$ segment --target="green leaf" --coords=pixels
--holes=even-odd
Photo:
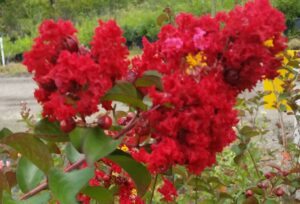
[[[48,147],[42,141],[37,138],[35,138],[32,134],[24,133],[17,133],[7,136],[1,140],[0,139],[0,143],[5,144],[11,147],[24,156],[37,166],[40,169],[44,172],[47,173],[49,169],[53,166],[53,160],[49,151]]]
[[[1,199],[3,191],[10,192],[9,184],[6,178],[4,173],[1,171],[0,172],[0,199]]]
[[[88,164],[92,164],[101,158],[102,158],[108,155],[114,151],[119,145],[121,143],[122,139],[116,140],[108,136],[106,136],[102,129],[101,129],[97,127],[95,128],[77,128],[73,131],[71,132],[70,137],[73,145],[78,148],[83,150],[82,151],[86,156]]]
[[[1,139],[7,136],[12,134],[12,130],[11,132],[8,128],[3,128],[0,132],[0,139]]]
[[[81,170],[76,170],[72,172],[68,173],[65,173],[57,169],[54,168],[50,170],[48,182],[49,183],[49,187],[54,196],[59,200],[61,204],[75,204],[77,203],[76,199],[76,195],[88,182],[94,175],[94,169],[92,168],[88,168]]]
[[[137,90],[136,89],[133,85],[127,82],[118,82],[115,86],[106,93],[105,96],[102,97],[102,101],[117,101],[122,102],[129,105],[145,110],[147,109],[147,107],[143,102],[140,97]]]
[[[135,86],[138,87],[149,87],[154,85],[158,90],[163,90],[163,87],[161,79],[161,74],[155,71],[148,71],[144,73],[142,77],[137,79],[135,82]]]
[[[264,203],[265,204],[278,204],[280,203],[275,200],[271,199],[267,199]]]
[[[67,157],[69,161],[72,161],[70,162],[74,163],[83,157],[83,154],[80,154],[71,143],[68,143],[65,148],[65,150],[64,150]]]
[[[130,155],[119,150],[117,150],[107,157],[109,159],[116,163],[124,169],[131,177],[135,183],[137,190],[139,195],[142,196],[146,193],[151,182],[151,176],[146,167],[144,166],[140,163],[134,160]]]
[[[286,112],[287,110],[287,109],[286,105],[282,104],[280,104],[279,107],[279,111],[282,112]]]
[[[240,129],[239,133],[244,136],[251,137],[253,137],[259,135],[259,131],[255,130],[255,128],[248,126],[243,126],[242,129]]]
[[[45,118],[41,120],[36,124],[34,131],[36,134],[35,136],[43,139],[48,141],[57,142],[64,142],[69,141],[69,139],[68,135],[61,130],[58,122],[48,122],[50,121],[46,118]]]
[[[18,184],[21,190],[25,193],[33,189],[34,188],[43,180],[44,176],[43,172],[40,170],[31,162],[24,157],[23,157],[19,160],[17,168],[16,173]]]
[[[4,194],[3,203],[4,204],[43,204],[48,203],[48,202],[51,197],[49,192],[42,192],[28,199],[23,201],[17,200],[12,199],[8,194]]]
[[[82,152],[82,147],[87,133],[87,129],[86,128],[78,127],[76,128],[72,131],[69,133],[70,137],[70,140],[73,146],[80,152]]]
[[[81,192],[102,204],[110,204],[114,203],[114,197],[113,193],[109,190],[103,187],[91,187],[89,186],[87,187],[81,191]]]

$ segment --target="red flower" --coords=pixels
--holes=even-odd
[[[129,63],[126,59],[129,53],[128,49],[125,45],[126,39],[122,35],[122,30],[118,26],[115,21],[111,20],[107,22],[99,21],[99,26],[95,30],[95,35],[91,44],[92,47],[91,50],[93,56],[99,64],[103,75],[110,78],[114,81],[116,79],[121,79],[127,72],[128,67]]]
[[[163,200],[168,202],[172,202],[174,201],[176,196],[178,196],[177,191],[173,184],[169,180],[164,177],[163,178],[164,183],[163,186],[158,189],[158,190],[163,196]]]

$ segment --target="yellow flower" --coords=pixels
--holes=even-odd
[[[269,39],[265,41],[263,42],[265,43],[263,43],[265,47],[271,48],[274,47],[273,38]]]
[[[195,55],[194,55],[190,53],[186,56],[186,61],[188,65],[189,65],[187,69],[185,70],[188,75],[192,74],[193,70],[198,67],[208,66],[206,65],[208,64],[204,61],[206,61],[206,57],[202,51],[200,52]]]
[[[137,196],[137,191],[134,187],[131,191],[131,195]]]
[[[127,152],[129,151],[129,149],[124,143],[121,148],[122,151]]]

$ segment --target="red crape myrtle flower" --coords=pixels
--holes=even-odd
[[[91,52],[82,46],[80,46],[75,34],[76,31],[71,22],[59,20],[58,22],[48,20],[43,22],[39,29],[40,35],[35,39],[35,43],[30,51],[25,54],[24,64],[27,65],[29,71],[34,74],[34,79],[37,83],[39,87],[35,92],[35,96],[39,102],[43,105],[43,116],[48,118],[52,121],[56,120],[61,121],[62,129],[66,131],[71,131],[76,117],[84,118],[98,111],[99,100],[107,90],[111,88],[116,79],[121,79],[126,72],[129,64],[127,60],[128,50],[124,44],[126,39],[122,35],[122,31],[112,20],[105,23],[100,21],[93,39]],[[105,102],[104,107],[109,109],[109,104]]]
[[[150,96],[152,97],[154,105],[161,105],[161,107],[148,113],[146,117],[148,118],[152,130],[151,135],[157,142],[151,146],[152,151],[149,153],[142,149],[138,152],[132,152],[133,156],[138,160],[146,163],[150,171],[154,173],[160,173],[165,171],[175,164],[186,165],[191,172],[198,174],[205,168],[215,163],[215,158],[216,152],[220,152],[226,146],[236,139],[232,127],[236,125],[237,121],[237,115],[233,107],[235,103],[235,92],[232,92],[229,86],[220,79],[215,81],[215,73],[205,77],[200,82],[196,82],[192,77],[178,74],[169,75],[164,77],[164,92],[150,91]]]
[[[285,38],[281,35],[285,27],[283,14],[271,7],[267,0],[258,0],[247,3],[245,7],[239,6],[229,13],[219,13],[215,19],[209,16],[197,17],[190,14],[181,14],[176,17],[176,25],[166,25],[161,29],[156,42],[150,43],[144,38],[144,51],[142,56],[133,59],[133,69],[137,75],[141,76],[146,70],[156,70],[163,74],[163,92],[154,89],[143,90],[143,94],[148,94],[153,101],[153,105],[160,107],[149,113],[146,117],[150,124],[151,136],[155,141],[148,152],[144,149],[133,151],[134,158],[147,164],[150,171],[154,173],[164,172],[172,166],[177,164],[186,166],[190,172],[197,174],[201,173],[203,169],[215,163],[216,153],[235,140],[235,134],[232,128],[238,121],[236,112],[234,108],[236,98],[239,93],[246,89],[252,89],[258,81],[264,78],[274,78],[281,63],[281,59],[275,56],[285,48]]]
[[[169,202],[173,202],[175,197],[177,197],[178,196],[176,188],[174,186],[171,181],[170,181],[164,177],[163,178],[163,182],[164,182],[162,187],[159,188],[158,191],[159,192],[163,195],[163,200]]]

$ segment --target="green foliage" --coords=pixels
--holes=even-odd
[[[118,83],[112,88],[112,89],[108,91],[102,99],[104,101],[117,101],[122,102],[129,105],[140,108],[140,109],[145,110],[147,109],[147,106],[145,105],[140,97],[138,92],[136,88],[131,84],[127,82],[122,82],[122,81]]]
[[[80,150],[82,150],[86,157],[88,163],[91,164],[108,155],[114,151],[118,146],[121,142],[121,140],[114,140],[112,137],[106,136],[102,129],[98,128],[77,128],[71,132],[70,135],[71,141],[74,146],[75,147]]]
[[[44,176],[43,172],[37,168],[34,164],[24,157],[23,157],[19,160],[16,172],[16,176],[18,184],[21,190],[25,193],[31,190],[37,186],[43,180]]]
[[[44,143],[33,135],[32,134],[24,133],[14,133],[16,134],[9,135],[1,139],[0,143],[7,145],[11,147],[24,156],[28,159],[38,167],[44,172],[47,173],[49,170],[53,165],[53,160],[46,144]]]
[[[64,173],[57,169],[51,169],[49,176],[49,187],[55,197],[59,200],[61,204],[76,204],[76,195],[88,182],[94,175],[94,170],[91,168],[86,168],[82,170],[77,170],[70,173]]]
[[[119,150],[116,150],[116,151],[109,155],[107,158],[114,162],[124,169],[130,176],[133,180],[136,186],[138,194],[142,197],[147,191],[149,186],[151,182],[151,176],[147,169],[140,163],[134,160],[130,155]]]
[[[114,202],[113,192],[112,191],[107,189],[103,187],[97,186],[99,187],[91,187],[89,186],[85,188],[81,191],[86,195],[87,195],[93,199],[94,199],[102,204],[113,204]]]
[[[281,11],[285,14],[286,19],[286,23],[289,28],[292,29],[293,29],[294,25],[294,22],[297,17],[300,17],[300,1],[296,0],[275,0],[274,5],[275,6]]]

